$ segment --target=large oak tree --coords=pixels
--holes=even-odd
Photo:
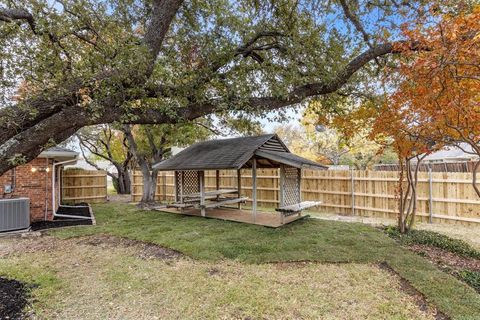
[[[396,51],[394,42],[402,41],[397,28],[408,19],[421,22],[426,11],[424,1],[373,0],[369,1],[296,1],[284,0],[268,1],[248,0],[239,2],[224,0],[201,1],[163,0],[54,0],[50,1],[32,0],[18,1],[0,0],[0,70],[1,74],[0,119],[0,174],[17,165],[32,159],[46,148],[62,141],[84,126],[113,122],[135,124],[176,123],[215,113],[247,112],[257,114],[297,105],[305,101],[328,95],[328,99],[353,93],[368,92],[372,77],[383,69],[388,55]]]

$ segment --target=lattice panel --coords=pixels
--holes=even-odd
[[[200,192],[199,175],[199,171],[184,171],[183,179],[184,189],[184,194],[189,194],[196,193]]]
[[[181,201],[180,196],[182,192],[181,191],[181,173],[180,171],[176,171],[174,172],[175,186],[175,201]]]
[[[200,192],[199,175],[199,171],[175,171],[176,186],[176,190],[177,196],[178,201],[183,202],[182,196]]]
[[[282,187],[283,193],[283,206],[286,206],[302,202],[301,201],[300,187],[301,177],[301,172],[299,169],[292,167],[282,166],[280,170],[282,170],[283,176],[283,183]]]

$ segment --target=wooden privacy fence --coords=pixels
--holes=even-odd
[[[75,203],[86,202],[90,203],[103,202],[107,200],[107,176],[105,171],[97,170],[70,169],[63,171],[62,176],[61,188],[62,192],[62,203]]]
[[[346,171],[326,170],[322,171],[304,170],[302,177],[302,200],[322,201],[322,205],[314,210],[319,212],[372,217],[396,218],[398,204],[395,194],[398,181],[398,172],[380,171]],[[461,223],[480,223],[480,201],[471,184],[471,173],[433,172],[420,172],[417,192],[418,196],[417,213],[418,221]],[[257,188],[258,206],[273,207],[279,204],[279,174],[277,169],[260,169],[257,174]],[[174,185],[173,172],[160,172],[157,182],[157,191],[156,200],[161,201],[174,201]],[[226,188],[236,187],[236,172],[231,170],[220,170],[220,188]],[[242,194],[252,199],[252,182],[250,170],[242,170]],[[141,199],[142,189],[142,178],[141,173],[136,171],[133,175],[133,201],[137,202]],[[215,171],[207,171],[205,175],[206,181],[206,189],[211,190],[215,188]]]

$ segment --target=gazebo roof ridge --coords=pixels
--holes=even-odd
[[[183,150],[169,159],[163,161],[154,165],[153,168],[162,171],[203,170],[237,169],[251,167],[252,158],[259,158],[263,163],[264,167],[272,167],[267,164],[272,162],[273,165],[284,164],[299,168],[308,167],[315,169],[325,169],[326,167],[307,159],[294,155],[275,133],[255,136],[230,138],[226,139],[210,140],[196,143]],[[260,167],[263,165],[259,163]]]

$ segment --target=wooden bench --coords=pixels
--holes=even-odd
[[[206,191],[204,194],[205,198],[210,197],[215,197],[220,195],[227,194],[238,193],[238,190],[236,189],[218,189],[220,190]],[[194,193],[190,194],[187,194],[182,197],[186,198],[200,198],[200,193]]]
[[[172,203],[165,206],[168,208],[179,208],[181,209],[194,207],[196,205],[193,203]]]
[[[241,197],[239,198],[233,198],[222,200],[223,201],[213,202],[209,203],[203,206],[205,208],[216,208],[225,205],[229,204],[242,203],[246,202],[248,199],[248,197]]]
[[[275,210],[280,212],[287,216],[294,214],[306,209],[317,206],[321,204],[321,202],[315,201],[305,201],[299,203],[282,207],[276,208]]]

